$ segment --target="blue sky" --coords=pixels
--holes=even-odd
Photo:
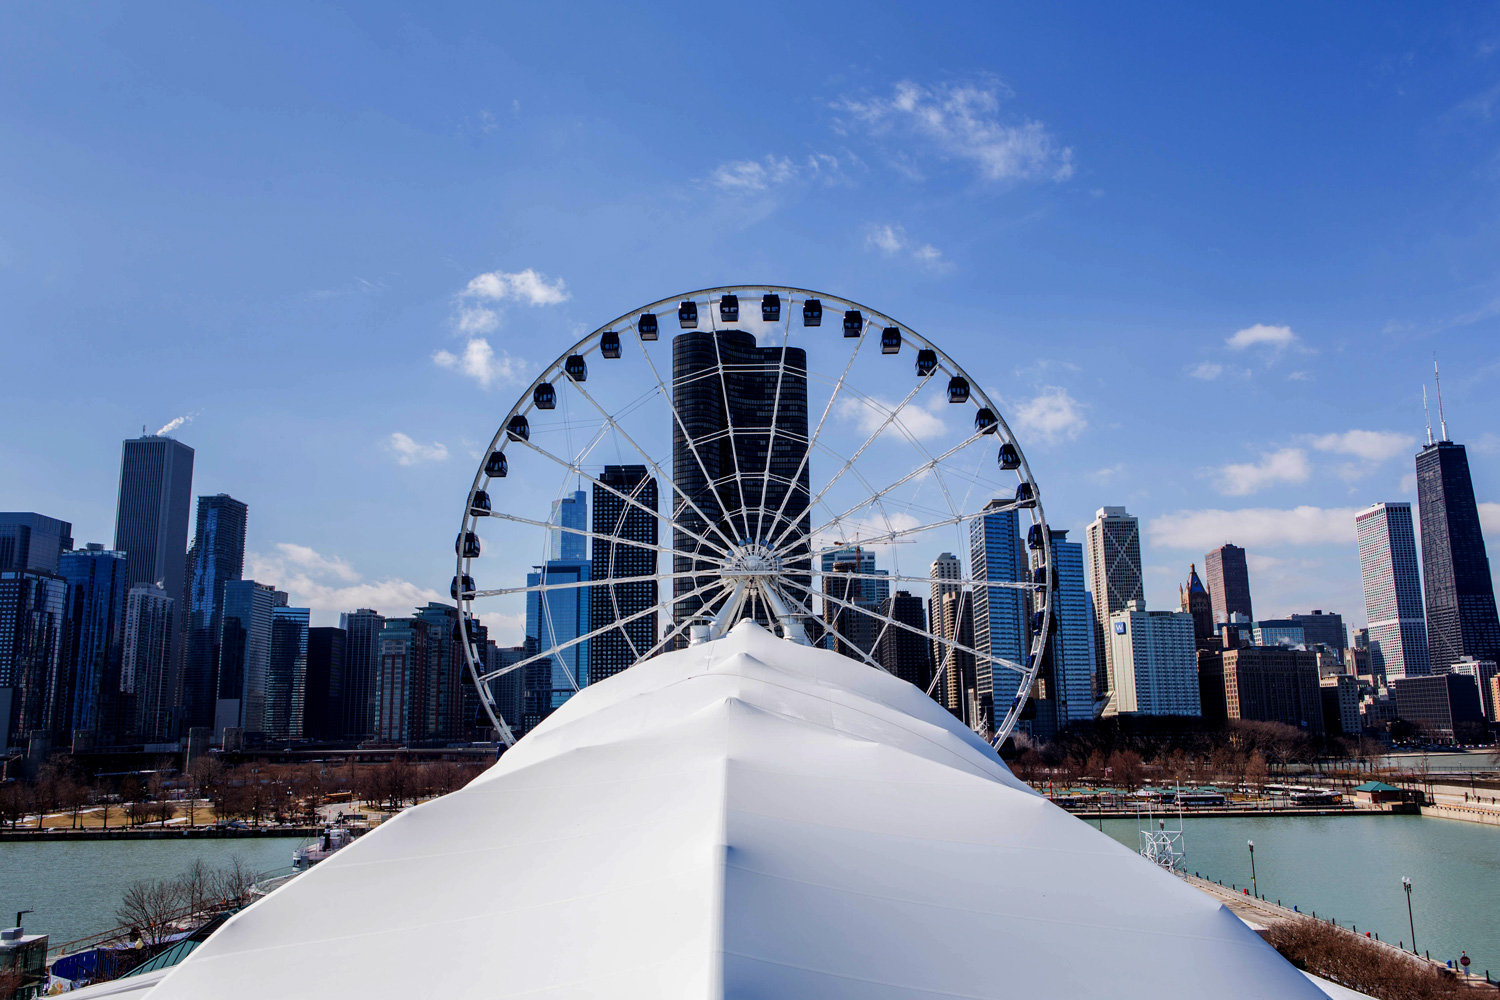
[[[1101,504],[1123,504],[1143,519],[1150,605],[1172,607],[1188,562],[1225,539],[1248,547],[1258,614],[1326,608],[1363,621],[1351,509],[1414,496],[1412,455],[1422,432],[1421,388],[1439,354],[1451,437],[1468,444],[1480,500],[1500,502],[1500,226],[1500,13],[1481,5],[1062,5],[759,5],[752,13],[694,5],[358,6],[10,5],[0,11],[0,320],[10,432],[0,439],[0,509],[33,509],[73,521],[78,541],[111,540],[121,438],[189,416],[173,433],[197,449],[196,492],[228,492],[250,503],[252,568],[331,621],[338,608],[372,603],[391,613],[446,588],[458,509],[481,448],[531,372],[582,333],[646,301],[713,284],[772,281],[825,289],[881,308],[940,342],[1004,402],[1060,525],[1080,530]],[[495,295],[463,294],[483,274]]]

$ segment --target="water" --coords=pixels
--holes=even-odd
[[[48,933],[53,946],[111,929],[120,923],[114,913],[126,888],[135,881],[179,876],[198,858],[211,868],[222,866],[236,853],[253,872],[289,870],[293,849],[309,841],[299,838],[265,838],[43,842],[0,842],[0,923],[8,926],[16,910],[35,909],[24,921],[31,933]]]
[[[1380,939],[1412,945],[1402,876],[1413,879],[1412,906],[1418,946],[1436,958],[1457,960],[1461,949],[1468,951],[1474,973],[1500,972],[1500,827],[1418,816],[1364,815],[1360,816],[1185,818],[1186,871],[1243,888],[1250,886],[1251,870],[1247,841],[1254,840],[1257,884],[1261,896],[1324,918],[1335,917],[1341,926],[1357,925],[1359,932],[1378,932]],[[1135,820],[1105,820],[1103,831],[1134,850],[1139,850],[1139,826]]]

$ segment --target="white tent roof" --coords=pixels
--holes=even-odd
[[[1228,910],[1040,797],[1011,775],[988,747],[916,688],[849,658],[788,643],[745,621],[725,638],[658,657],[582,691],[465,789],[404,813],[235,917],[156,986],[149,999],[216,997],[772,997],[776,998],[1039,997],[1324,997]]]

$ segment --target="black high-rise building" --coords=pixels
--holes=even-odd
[[[0,512],[0,570],[37,570],[58,574],[61,554],[73,549],[72,528],[71,523],[32,512]]]
[[[340,626],[347,634],[343,684],[343,736],[353,739],[366,739],[376,731],[375,673],[379,662],[379,639],[386,618],[370,608],[340,614]]]
[[[890,673],[915,685],[925,691],[932,681],[931,645],[929,640],[919,633],[927,630],[923,598],[900,589],[881,604],[881,614],[903,625],[911,626],[911,631],[883,621],[874,658]]]
[[[189,583],[182,686],[182,728],[213,725],[215,710],[215,690],[225,581],[242,579],[248,506],[223,493],[212,496],[199,496],[197,505],[195,538],[189,563]]]
[[[313,627],[308,629],[306,681],[304,700],[303,734],[306,738],[316,740],[337,740],[343,736],[343,682],[347,634],[342,628]]]
[[[172,616],[167,639],[166,711],[172,715],[180,702],[183,623],[187,582],[187,552],[194,457],[193,448],[165,436],[148,435],[123,442],[114,549],[126,553],[126,590],[139,584],[159,584],[172,600]]]
[[[658,543],[658,484],[644,465],[607,465],[593,488],[591,558],[593,579],[628,580],[589,589],[589,632],[597,631],[634,614],[653,608],[658,604],[657,549],[623,544],[632,541],[655,547]],[[658,614],[651,612],[592,638],[588,645],[590,685],[627,669],[657,644]],[[636,501],[630,504],[613,490]]]
[[[1490,570],[1464,446],[1445,440],[1427,444],[1416,456],[1416,468],[1428,642],[1431,672],[1435,674],[1447,673],[1452,664],[1464,655],[1493,660],[1500,651],[1500,629]]]
[[[678,334],[673,343],[673,400],[682,424],[673,419],[673,518],[675,550],[682,553],[710,552],[694,534],[719,545],[756,541],[772,545],[790,526],[789,538],[776,549],[783,566],[792,570],[789,578],[803,587],[811,587],[809,536],[810,468],[803,460],[807,452],[808,424],[806,352],[800,348],[758,347],[752,334],[734,330]],[[673,555],[674,573],[704,571],[702,575],[674,579],[674,596],[685,595],[715,579],[711,565],[687,555]],[[705,600],[703,595],[674,602],[675,622],[700,614]],[[757,621],[770,626],[773,615],[756,600],[750,611]],[[811,614],[810,593],[792,587],[789,594]]]

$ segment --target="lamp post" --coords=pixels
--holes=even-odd
[[[1410,877],[1402,877],[1402,884],[1406,894],[1408,904],[1409,926],[1413,942],[1413,953],[1417,954],[1417,943],[1415,938],[1414,923],[1411,900],[1412,883]]]
[[[1247,842],[1252,870],[1252,894],[1258,898],[1258,887],[1256,879],[1254,856],[1254,844],[1252,839]]]

